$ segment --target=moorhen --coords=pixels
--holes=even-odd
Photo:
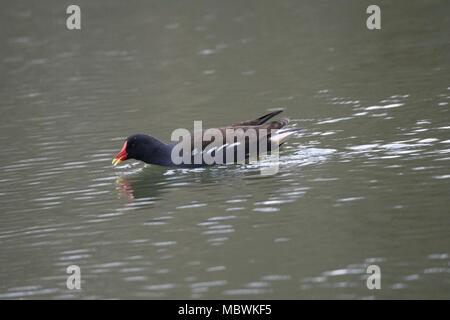
[[[270,153],[275,144],[277,148],[282,144],[294,133],[299,130],[296,128],[280,129],[289,123],[289,119],[285,118],[269,122],[267,121],[280,113],[284,110],[278,110],[253,120],[245,121],[219,128],[214,128],[215,132],[223,135],[222,137],[206,140],[203,134],[209,130],[202,131],[198,138],[195,133],[182,141],[174,142],[167,144],[151,136],[144,134],[135,134],[127,138],[121,150],[111,162],[115,166],[125,160],[132,159],[139,160],[149,164],[172,167],[197,167],[206,165],[219,163],[217,159],[221,159],[222,163],[236,163],[251,158],[250,147],[250,142],[255,142],[257,159],[264,152]],[[237,140],[230,141],[225,138],[230,130],[245,135],[244,140]],[[206,156],[212,157],[216,156],[216,163],[211,163],[211,160],[207,161]],[[239,149],[245,145],[243,157],[239,157]],[[181,157],[186,156],[184,161],[180,162],[178,158],[174,160],[174,154]],[[252,130],[256,135],[247,134]],[[246,141],[242,145],[239,141]],[[188,156],[184,151],[188,150]],[[268,145],[264,148],[265,142]]]

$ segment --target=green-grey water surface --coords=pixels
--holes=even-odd
[[[65,25],[67,1],[5,1],[1,3],[0,38],[0,160],[0,298],[107,298],[333,298],[450,298],[450,164],[450,76],[450,4],[446,1],[381,1],[382,29],[371,31],[366,28],[366,1],[112,1],[80,1],[83,29],[69,32]],[[280,172],[273,176],[259,177],[257,166],[226,166],[189,170],[166,169],[130,161],[115,169],[110,161],[128,135],[142,131],[168,141],[173,128],[193,128],[193,120],[203,120],[205,126],[216,126],[251,119],[281,106],[293,125],[305,130],[286,144],[280,155]],[[70,264],[81,267],[81,292],[66,289],[66,269]],[[381,267],[381,290],[369,290],[366,285],[368,264]]]

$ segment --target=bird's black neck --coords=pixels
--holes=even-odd
[[[153,164],[165,166],[172,166],[171,156],[172,146],[153,138],[152,144],[144,146],[143,151],[140,155],[138,160],[144,161],[149,164]]]

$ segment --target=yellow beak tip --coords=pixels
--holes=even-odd
[[[122,162],[122,160],[120,159],[114,158],[112,161],[112,165],[115,166]]]

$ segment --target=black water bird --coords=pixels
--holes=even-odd
[[[262,152],[270,153],[274,145],[277,147],[281,145],[293,134],[299,130],[295,128],[283,129],[288,123],[290,119],[284,118],[268,122],[268,120],[281,113],[284,110],[278,110],[253,120],[244,121],[227,126],[218,128],[214,128],[216,133],[222,134],[219,140],[215,137],[209,140],[205,140],[203,134],[209,130],[203,130],[200,135],[191,134],[185,139],[181,139],[177,142],[165,143],[147,134],[135,134],[127,138],[121,150],[111,162],[115,166],[123,161],[130,159],[140,160],[146,163],[171,167],[195,167],[207,165],[212,163],[207,161],[205,155],[212,157],[216,156],[216,162],[212,164],[223,163],[235,163],[247,160],[251,157],[251,149],[250,144],[255,143],[256,147],[256,156],[258,159]],[[227,140],[227,132],[240,132],[240,136],[244,139],[239,140],[239,135],[237,134],[233,141]],[[179,159],[184,155],[189,160],[180,163]],[[243,156],[239,158],[239,150],[243,150]],[[179,156],[176,162],[174,158],[174,154]],[[262,144],[267,144],[266,148],[261,148]],[[188,149],[189,155],[183,153]],[[229,152],[231,148],[234,148],[233,153]],[[180,148],[182,152],[174,152],[179,150]],[[239,149],[241,144],[243,149]],[[219,158],[222,162],[217,161]]]

